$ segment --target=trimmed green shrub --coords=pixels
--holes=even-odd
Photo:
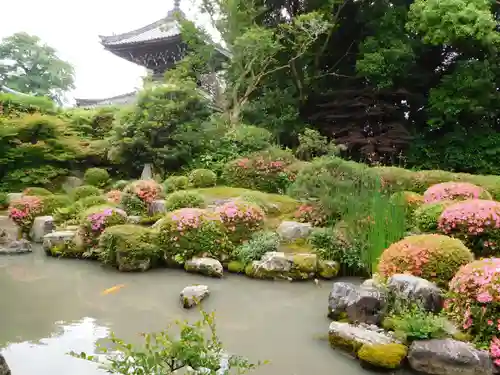
[[[9,198],[7,193],[1,192],[0,193],[0,210],[6,209],[8,207],[9,203]]]
[[[97,247],[99,237],[105,229],[115,225],[125,224],[127,220],[127,214],[121,209],[108,205],[103,205],[101,206],[94,206],[87,209],[81,214],[80,221],[80,229],[79,231],[82,237],[84,248],[91,250]]]
[[[491,199],[492,197],[488,191],[481,187],[470,183],[462,182],[446,182],[433,185],[424,192],[424,197],[425,203],[432,203],[437,201],[448,200],[486,199]]]
[[[244,265],[260,259],[267,252],[273,252],[278,250],[280,243],[280,237],[277,233],[268,231],[266,231],[253,233],[250,240],[238,246],[234,251],[233,256]]]
[[[105,187],[108,183],[110,179],[109,173],[104,169],[100,168],[89,168],[91,169],[87,169],[84,175],[84,183],[87,185],[94,186],[100,188],[101,188]]]
[[[129,184],[123,191],[121,198],[121,204],[129,215],[134,215],[141,216],[147,213],[151,203],[162,195],[162,186],[153,180],[138,180]]]
[[[453,201],[439,201],[439,202],[424,204],[417,208],[413,214],[413,221],[415,225],[418,230],[425,233],[430,233],[438,231],[438,221],[440,216],[445,209],[445,208],[454,203]]]
[[[205,208],[206,204],[204,199],[202,195],[194,191],[177,191],[172,193],[166,197],[165,205],[167,210],[171,211],[182,208]]]
[[[189,173],[189,182],[193,187],[198,188],[202,188],[211,187],[216,185],[217,176],[213,171],[206,169],[196,169]]]
[[[122,191],[130,182],[126,180],[117,180],[112,186],[112,190],[118,190]]]
[[[77,201],[83,198],[91,196],[99,196],[102,194],[101,190],[94,186],[86,185],[81,185],[83,186],[76,187],[71,193],[71,195],[74,201]]]
[[[264,227],[265,215],[262,209],[258,206],[249,202],[239,201],[230,201],[216,208],[216,213],[219,215],[222,222],[226,228],[228,235],[232,242],[236,244],[249,239],[253,233],[260,230]]]
[[[23,195],[30,196],[37,196],[41,197],[48,196],[52,195],[53,193],[48,190],[44,188],[38,187],[28,187],[30,188],[26,188],[23,192]]]
[[[51,215],[56,214],[57,210],[65,207],[69,207],[72,203],[72,199],[67,195],[57,194],[47,196],[43,197],[42,196],[43,214],[46,215]]]
[[[184,176],[170,176],[164,181],[163,185],[165,192],[170,193],[179,190],[183,190],[187,189],[189,185],[189,181],[188,177]]]

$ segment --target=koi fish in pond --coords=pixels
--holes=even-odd
[[[116,285],[107,289],[103,290],[101,293],[102,296],[114,293],[118,291],[124,287],[125,287],[125,284],[119,284],[117,285]]]

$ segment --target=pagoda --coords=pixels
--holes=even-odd
[[[150,72],[154,81],[162,81],[165,72],[186,56],[188,45],[182,40],[181,31],[181,26],[178,20],[186,17],[180,9],[180,0],[175,0],[173,9],[169,11],[166,17],[133,31],[111,36],[99,36],[102,44],[105,49],[119,57],[144,67]],[[98,99],[75,99],[77,107],[93,107],[114,104],[127,104],[133,102],[136,96],[136,92],[110,98]],[[217,51],[225,58],[229,58],[229,53],[222,48],[216,47]]]

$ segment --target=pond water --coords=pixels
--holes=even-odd
[[[246,356],[253,360],[269,360],[270,364],[264,366],[255,371],[255,375],[304,375],[317,374],[370,375],[355,361],[331,349],[324,338],[329,322],[325,315],[330,282],[313,283],[263,282],[232,275],[220,280],[185,273],[181,270],[160,269],[138,274],[124,274],[101,268],[98,263],[75,260],[48,258],[38,246],[33,254],[0,257],[0,310],[1,314],[0,347],[14,375],[52,375],[56,374],[89,375],[105,374],[95,364],[71,357],[65,353],[72,351],[92,353],[96,340],[106,337],[112,330],[118,337],[139,342],[138,333],[162,330],[170,323],[178,318],[199,319],[199,313],[196,309],[187,311],[179,305],[179,293],[187,284],[200,283],[208,285],[213,294],[203,302],[206,311],[215,311],[219,335],[228,351]],[[102,295],[102,291],[118,284],[125,286],[113,294]]]

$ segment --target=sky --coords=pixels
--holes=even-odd
[[[142,77],[146,74],[145,69],[118,57],[107,51],[100,44],[99,35],[112,35],[134,30],[165,17],[168,11],[173,8],[173,0],[148,0],[132,1],[104,0],[67,1],[61,0],[22,0],[22,9],[16,1],[2,1],[2,18],[0,22],[0,39],[18,32],[25,32],[38,36],[44,42],[57,50],[59,57],[73,65],[75,69],[75,90],[67,96],[75,98],[104,98],[131,92],[142,85]],[[181,8],[191,20],[202,24],[207,22],[207,18],[200,15],[196,10],[191,0],[180,0]]]

